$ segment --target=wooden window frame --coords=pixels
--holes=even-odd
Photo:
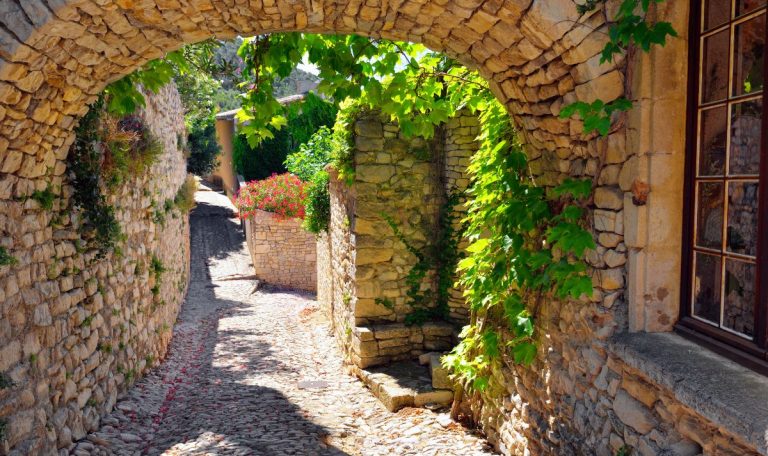
[[[694,256],[695,209],[698,142],[698,121],[700,102],[699,74],[703,0],[691,0],[690,18],[689,22],[688,93],[686,125],[686,151],[683,216],[682,279],[679,320],[675,328],[680,334],[722,354],[750,368],[768,375],[768,114],[768,58],[764,58],[762,100],[763,108],[759,174],[757,246],[756,259],[756,299],[754,304],[755,334],[753,342],[703,322],[691,316],[693,260]],[[729,64],[729,70],[726,103],[731,99],[733,68]],[[727,225],[727,212],[723,206],[723,225]],[[728,59],[732,59],[731,40]],[[768,24],[765,42],[768,46]],[[724,185],[725,196],[727,200],[727,186]],[[765,14],[768,22],[768,10]],[[729,18],[729,25],[734,20]]]

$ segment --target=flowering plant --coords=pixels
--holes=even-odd
[[[235,199],[235,203],[240,213],[241,218],[252,217],[256,210],[271,212],[286,218],[298,217],[303,219],[305,214],[304,203],[306,196],[306,184],[293,174],[287,173],[279,175],[275,174],[266,179],[250,182],[240,189]]]

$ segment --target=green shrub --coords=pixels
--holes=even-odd
[[[282,129],[278,130],[271,128],[272,138],[264,140],[255,147],[251,147],[247,141],[245,135],[237,135],[233,141],[233,159],[237,172],[242,175],[247,181],[264,179],[274,174],[281,174],[287,171],[285,164],[288,154],[294,151],[301,145],[307,142],[320,127],[333,125],[336,117],[336,108],[330,103],[310,93],[302,102],[295,102],[287,107],[287,123]]]
[[[329,184],[330,178],[328,172],[320,169],[313,177],[307,190],[305,202],[305,216],[303,224],[303,228],[312,233],[317,234],[327,230],[330,222],[330,205]]]
[[[299,146],[298,150],[288,155],[285,161],[285,165],[287,170],[296,175],[301,179],[305,181],[311,181],[315,175],[325,167],[330,161],[334,151],[338,146],[338,139],[328,127],[322,126],[318,131],[313,134],[307,142]]]
[[[204,176],[209,174],[216,168],[217,162],[217,158],[221,150],[216,135],[214,114],[203,117],[188,119],[188,137],[187,146],[189,150],[189,156],[187,162],[187,171],[195,175]]]
[[[55,194],[51,191],[51,187],[49,185],[44,191],[37,190],[32,193],[30,197],[34,200],[38,202],[43,209],[47,210],[51,210],[53,207],[53,203],[55,199]]]

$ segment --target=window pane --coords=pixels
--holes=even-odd
[[[693,314],[698,317],[703,318],[719,325],[720,315],[721,258],[718,256],[695,252],[695,262],[693,290]]]
[[[728,187],[728,215],[727,238],[727,250],[734,253],[755,256],[757,249],[758,202],[758,182],[729,182]]]
[[[703,39],[703,59],[701,70],[702,103],[706,103],[725,99],[727,95],[728,82],[729,48],[729,31],[725,30]]]
[[[727,137],[727,114],[728,110],[726,106],[722,106],[701,111],[701,120],[699,137],[700,143],[699,172],[699,176],[708,176],[723,175],[725,167],[725,156]]]
[[[733,91],[733,95],[739,95],[759,92],[763,87],[763,78],[765,42],[765,13],[759,16],[737,25],[735,29]]]
[[[729,163],[729,174],[734,175],[759,175],[761,137],[762,129],[762,101],[759,99],[732,104],[731,123],[731,139]]]
[[[697,201],[696,245],[707,248],[721,250],[722,246],[723,200],[723,184],[719,182],[712,183],[708,182],[701,182],[698,184]]]
[[[766,5],[766,0],[736,0],[736,16],[740,16],[747,13],[754,11]],[[726,3],[725,1],[720,3]]]
[[[731,2],[722,0],[705,0],[704,5],[704,30],[710,30],[727,22],[730,18],[730,10]]]
[[[723,326],[748,336],[754,336],[755,275],[756,265],[742,261],[726,259],[725,286],[725,300]]]

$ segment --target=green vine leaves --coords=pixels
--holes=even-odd
[[[665,45],[668,37],[678,37],[677,33],[669,22],[659,21],[651,24],[646,20],[651,5],[661,3],[665,0],[623,0],[616,13],[614,21],[610,26],[608,32],[609,40],[601,51],[600,64],[612,61],[615,55],[626,53],[630,47],[635,46],[645,52],[649,52],[653,45]],[[627,111],[632,108],[632,102],[623,97],[609,102],[598,99],[591,103],[583,102],[575,102],[563,107],[559,115],[563,119],[572,117],[576,115],[583,120],[583,134],[588,135],[596,132],[603,137],[609,134],[613,113]],[[585,14],[595,9],[607,0],[589,0],[585,3],[576,6],[580,14]]]

